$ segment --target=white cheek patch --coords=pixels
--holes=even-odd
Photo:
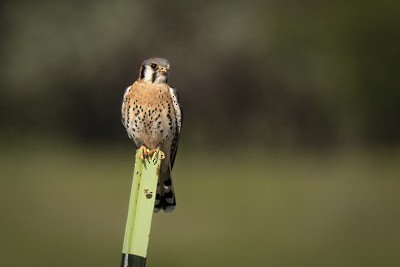
[[[145,66],[143,79],[141,80],[150,83],[166,83],[167,81],[167,75],[164,75],[151,68],[150,66]]]
[[[141,79],[147,82],[152,82],[153,78],[153,73],[154,73],[152,69],[147,66],[145,66],[144,77],[145,78]]]

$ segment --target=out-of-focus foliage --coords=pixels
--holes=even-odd
[[[329,153],[319,155],[307,153],[291,154],[244,150],[218,156],[211,157],[208,152],[189,149],[182,149],[174,170],[175,187],[177,195],[177,210],[170,214],[160,213],[154,215],[148,254],[148,267],[191,266],[224,266],[354,267],[400,266],[399,195],[400,151],[371,153],[373,151]],[[95,148],[49,143],[22,143],[0,150],[0,167],[2,176],[0,190],[2,218],[0,224],[0,266],[60,267],[117,266],[120,261],[132,174],[133,153],[125,147],[115,148],[105,146]]]
[[[61,134],[84,140],[106,139],[119,141],[125,135],[119,121],[120,100],[124,89],[135,80],[142,60],[152,56],[164,56],[172,62],[171,84],[179,89],[185,110],[185,141],[201,144],[206,141],[216,144],[230,144],[239,138],[260,145],[398,144],[400,140],[400,64],[400,13],[399,1],[256,1],[152,1],[6,1],[1,4],[1,59],[0,63],[1,91],[0,97],[2,129],[6,134],[33,133]]]

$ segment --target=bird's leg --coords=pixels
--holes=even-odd
[[[165,156],[164,152],[161,151],[159,146],[156,147],[156,148],[149,151],[148,150],[148,155],[151,156],[152,156],[152,160],[155,161],[158,157],[158,155],[161,155],[161,159],[164,159],[165,157]]]
[[[139,149],[139,157],[143,162],[145,159],[149,154],[148,150],[146,146],[142,145]]]

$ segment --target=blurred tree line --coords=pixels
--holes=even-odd
[[[321,146],[362,144],[367,145],[394,145],[400,143],[400,1],[358,1],[284,1],[280,0],[214,1],[66,1],[53,1],[3,1],[1,6],[0,116],[3,136],[38,134],[67,136],[85,141],[94,140],[120,141],[126,139],[124,130],[120,122],[120,105],[124,89],[136,80],[141,62],[146,58],[154,56],[166,57],[171,63],[170,85],[177,88],[183,102],[185,116],[183,141],[199,144],[239,144],[250,143],[262,146],[301,145]]]

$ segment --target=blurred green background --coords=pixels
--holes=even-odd
[[[1,203],[0,266],[119,266],[133,167],[134,148],[120,121],[121,98],[125,88],[136,80],[141,62],[152,56],[166,57],[171,63],[170,85],[178,89],[183,103],[185,119],[174,175],[178,206],[174,213],[154,215],[147,266],[400,266],[400,146],[400,3],[396,1],[276,1],[178,1],[8,1],[1,2],[0,83],[0,197]]]

